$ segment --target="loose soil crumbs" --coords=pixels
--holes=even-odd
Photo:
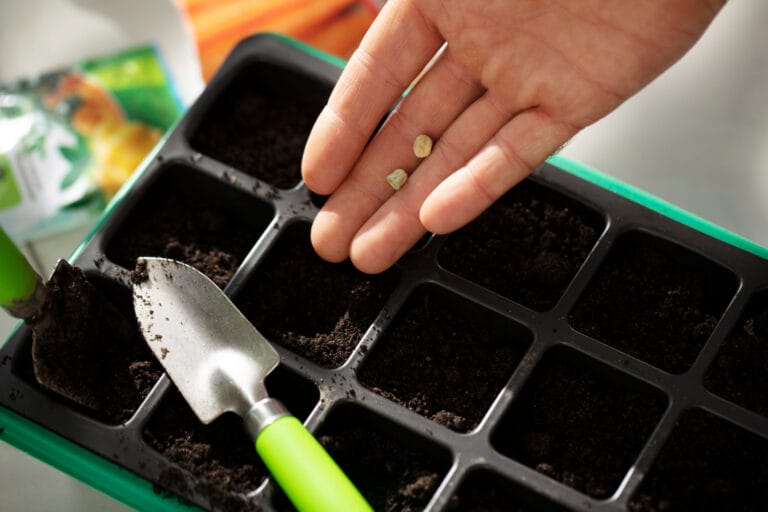
[[[191,483],[173,465],[161,470],[158,485],[183,495],[200,494],[216,510],[255,510],[255,505],[245,498],[244,494],[256,489],[267,475],[267,471],[253,448],[253,444],[243,429],[242,419],[233,414],[224,415],[207,426],[202,425],[179,393],[175,390],[172,396],[163,401],[157,413],[151,419],[144,431],[144,438],[150,446],[168,459],[196,477]]]
[[[438,254],[438,262],[448,270],[535,310],[544,311],[554,306],[596,242],[603,223],[596,214],[587,211],[576,203],[531,182],[526,181],[517,185],[477,219],[450,237]]]
[[[768,504],[768,441],[701,409],[694,409],[684,413],[637,492],[629,501],[629,511],[634,512],[701,511],[727,511],[752,512],[765,511]]]
[[[138,256],[154,256],[170,258],[189,264],[205,274],[222,288],[226,285],[260,234],[249,225],[232,216],[208,197],[203,197],[180,185],[164,195],[153,195],[143,202],[107,247],[107,255],[111,260],[128,269],[134,269]],[[141,279],[141,271],[137,271],[135,279]]]
[[[690,368],[707,340],[735,291],[735,280],[730,280],[725,270],[691,253],[686,255],[686,260],[675,257],[681,249],[661,240],[646,235],[630,234],[619,240],[594,279],[569,316],[569,321],[575,329],[671,373],[681,373]]]
[[[654,394],[643,393],[614,377],[599,376],[585,368],[585,361],[573,351],[561,349],[560,357],[553,358],[554,352],[547,355],[526,384],[516,402],[504,418],[494,437],[493,444],[504,454],[552,478],[598,499],[607,498],[616,490],[660,419],[665,407],[664,400]]]
[[[359,272],[348,262],[336,264],[326,262],[316,255],[309,240],[309,224],[298,224],[288,230],[258,269],[245,290],[235,299],[244,314],[269,341],[279,344],[327,368],[340,367],[349,357],[367,329],[381,309],[389,293],[395,288],[396,276],[392,271],[374,277]]]
[[[466,433],[477,426],[495,398],[501,391],[524,354],[526,344],[509,333],[501,334],[486,323],[473,320],[461,313],[436,302],[429,292],[421,292],[409,301],[389,332],[375,347],[358,374],[361,383],[379,394],[453,430]]]
[[[714,363],[705,377],[705,384],[708,389],[724,398],[768,418],[768,294],[757,300],[747,309],[747,313],[733,333],[726,339]]]
[[[324,104],[309,103],[297,97],[284,99],[277,94],[266,94],[259,92],[263,87],[263,78],[251,76],[246,72],[229,87],[210,108],[192,138],[192,147],[237,169],[282,189],[290,188],[299,183],[302,153],[311,129]]]
[[[125,315],[89,281],[83,271],[61,260],[47,285],[49,292],[41,318],[33,324],[32,361],[34,376],[41,385],[90,408],[86,413],[108,423],[117,424],[129,419],[161,375],[161,369],[144,342],[133,319],[128,296],[124,310],[131,312]]]

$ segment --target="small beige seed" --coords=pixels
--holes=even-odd
[[[433,142],[429,136],[425,134],[419,134],[415,139],[413,146],[413,150],[415,155],[419,158],[426,158],[431,153]]]
[[[395,190],[399,190],[406,182],[408,178],[408,174],[402,169],[397,169],[389,174],[386,178],[391,187]]]

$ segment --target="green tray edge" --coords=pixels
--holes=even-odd
[[[0,405],[0,439],[119,501],[138,510],[181,512],[197,509],[175,499],[156,494],[151,483],[114,463],[5,408]],[[678,222],[765,259],[768,259],[768,249],[646,192],[565,156],[556,154],[548,158],[547,162],[567,172],[649,208]],[[76,258],[147,168],[165,142],[166,135],[140,165],[140,170],[134,173],[109,204],[102,216],[69,259]],[[342,59],[280,34],[269,34],[283,41],[331,64],[342,67],[347,63]],[[171,133],[176,125],[166,132]]]
[[[768,249],[753,241],[743,237],[643,190],[623,182],[611,176],[590,167],[582,163],[559,154],[554,154],[548,158],[547,162],[571,174],[624,197],[634,202],[644,206],[693,229],[731,245],[751,253],[763,259],[768,259]]]

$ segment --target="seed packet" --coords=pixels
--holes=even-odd
[[[182,107],[165,67],[154,46],[143,46],[105,57],[84,61],[66,69],[6,84],[0,84],[0,224],[17,241],[29,240],[84,224],[100,214],[109,200],[182,113]]]

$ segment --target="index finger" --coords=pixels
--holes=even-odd
[[[436,28],[422,13],[415,0],[390,0],[382,10],[349,61],[309,136],[302,160],[302,176],[308,187],[319,194],[330,194],[336,189],[352,168],[379,122],[398,98],[442,45],[443,40]]]

